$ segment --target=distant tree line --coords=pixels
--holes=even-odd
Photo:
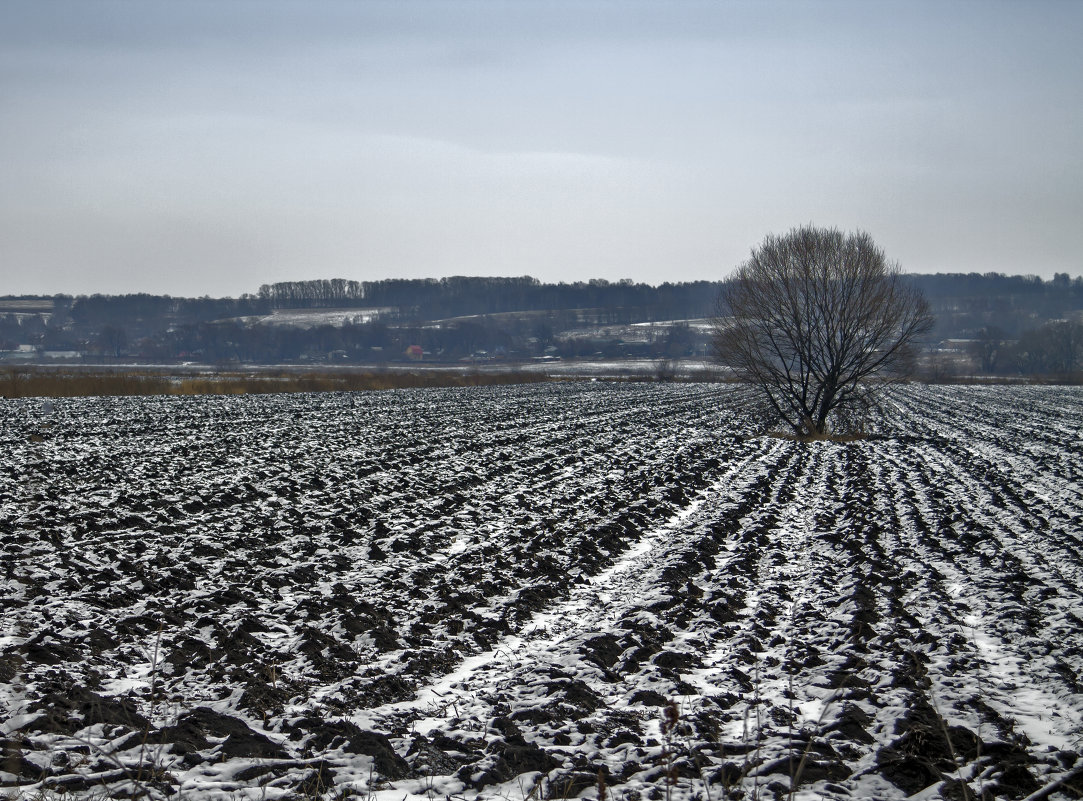
[[[389,324],[381,320],[309,327],[247,325],[234,321],[208,322],[178,326],[127,345],[131,355],[147,361],[173,361],[274,363],[312,361],[372,364],[407,361],[411,347],[420,348],[425,360],[452,361],[522,360],[543,357],[578,358],[582,357],[676,359],[703,353],[707,335],[698,336],[684,323],[659,327],[654,335],[630,342],[611,336],[569,335],[563,327],[570,322],[559,315],[535,317],[509,315],[497,317],[483,316],[457,319],[438,326],[423,324]],[[110,339],[97,350],[103,355],[112,357],[115,333],[107,328],[101,335]]]
[[[437,279],[393,279],[371,282],[328,280],[284,282],[261,286],[257,297],[272,309],[352,308],[395,308],[403,319],[420,321],[499,313],[549,310],[604,309],[612,315],[610,322],[617,323],[708,316],[712,311],[714,298],[722,284],[718,282],[698,281],[656,286],[624,280],[615,283],[600,278],[585,282],[545,284],[528,277],[452,277]]]
[[[988,375],[1030,375],[1061,376],[1083,372],[1083,322],[1075,320],[1055,320],[1025,331],[1017,339],[1009,338],[1004,329],[997,326],[982,327],[968,344],[967,349],[980,373]]]
[[[983,327],[996,326],[1008,337],[1014,338],[1026,331],[1038,328],[1049,320],[1064,319],[1083,308],[1083,277],[1070,278],[1066,273],[1058,273],[1050,281],[1034,276],[1011,276],[998,273],[936,274],[907,276],[924,292],[936,320],[933,336],[940,338],[973,338]]]
[[[613,323],[710,317],[723,282],[701,281],[652,285],[625,280],[614,282],[598,279],[585,282],[545,284],[531,277],[454,277],[438,279],[391,279],[369,283],[343,280],[286,282],[261,286],[257,297],[274,309],[376,307],[394,307],[405,319],[424,320],[519,311],[586,309],[609,309]],[[936,333],[944,338],[971,335],[986,325],[996,324],[1013,337],[1050,319],[1064,318],[1069,311],[1083,309],[1083,276],[1073,279],[1061,272],[1051,279],[995,273],[906,275],[925,294],[937,319]]]
[[[7,303],[29,299],[24,297],[0,297],[0,350],[9,350],[20,344],[33,344],[41,350],[89,352],[98,355],[120,355],[145,338],[176,327],[223,319],[267,314],[267,305],[251,295],[234,298],[179,298],[141,293],[142,294],[77,296],[59,295],[39,299],[50,303],[50,311],[30,314],[17,311],[4,311]]]
[[[90,359],[155,361],[254,362],[270,363],[303,360],[370,362],[403,360],[410,346],[419,346],[427,359],[629,356],[677,359],[703,352],[704,336],[680,322],[628,341],[602,327],[711,317],[723,283],[702,281],[651,285],[624,280],[547,284],[530,277],[457,277],[438,279],[394,279],[366,282],[341,279],[274,283],[239,298],[180,298],[148,294],[32,297],[0,297],[0,352],[28,346],[41,351],[77,352]],[[1054,372],[1066,364],[1062,339],[1075,335],[1054,321],[1076,322],[1083,305],[1083,279],[1060,274],[1048,281],[1026,276],[958,274],[904,276],[924,290],[937,322],[925,345],[953,338],[968,340],[974,354],[996,374]],[[284,326],[258,323],[279,311],[341,309],[379,309],[377,316],[361,315],[344,325]]]

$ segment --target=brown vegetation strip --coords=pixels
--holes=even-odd
[[[457,387],[537,383],[549,380],[544,374],[517,371],[486,373],[468,371],[303,373],[286,371],[249,373],[239,372],[176,375],[150,371],[40,371],[14,368],[0,372],[0,397],[70,397],[180,395],[230,395],[309,392],[362,391],[433,387]]]

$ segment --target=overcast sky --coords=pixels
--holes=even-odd
[[[531,275],[546,281],[629,278],[650,283],[725,277],[766,234],[806,223],[867,231],[908,272],[1082,273],[1083,257],[1083,2],[722,2],[462,1],[0,0],[0,293],[162,292],[177,295],[239,295],[278,280],[339,277],[361,280],[454,275]]]

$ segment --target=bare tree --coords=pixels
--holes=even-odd
[[[1020,337],[1016,350],[1019,367],[1023,372],[1034,374],[1066,375],[1083,369],[1083,324],[1066,320],[1052,320],[1036,329],[1024,332]]]
[[[847,233],[805,225],[783,236],[769,235],[724,285],[714,332],[715,359],[758,388],[769,416],[803,438],[856,431],[877,406],[879,394],[892,382],[905,376],[912,365],[915,339],[932,327],[932,317],[922,293],[902,278],[899,266],[888,261],[866,232]]]
[[[1007,344],[1005,332],[997,326],[985,326],[978,331],[976,336],[968,346],[968,352],[977,363],[981,371],[987,375],[997,372],[1001,366]]]

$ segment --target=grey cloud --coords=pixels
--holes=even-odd
[[[720,277],[766,234],[806,222],[868,229],[908,270],[1078,271],[1083,209],[1083,58],[1075,40],[1083,27],[1083,5],[1066,3],[646,2],[163,2],[159,0],[11,1],[0,6],[0,150],[8,160],[0,190],[0,247],[5,291],[245,291],[276,278],[531,272],[544,279],[627,276],[648,281]]]

